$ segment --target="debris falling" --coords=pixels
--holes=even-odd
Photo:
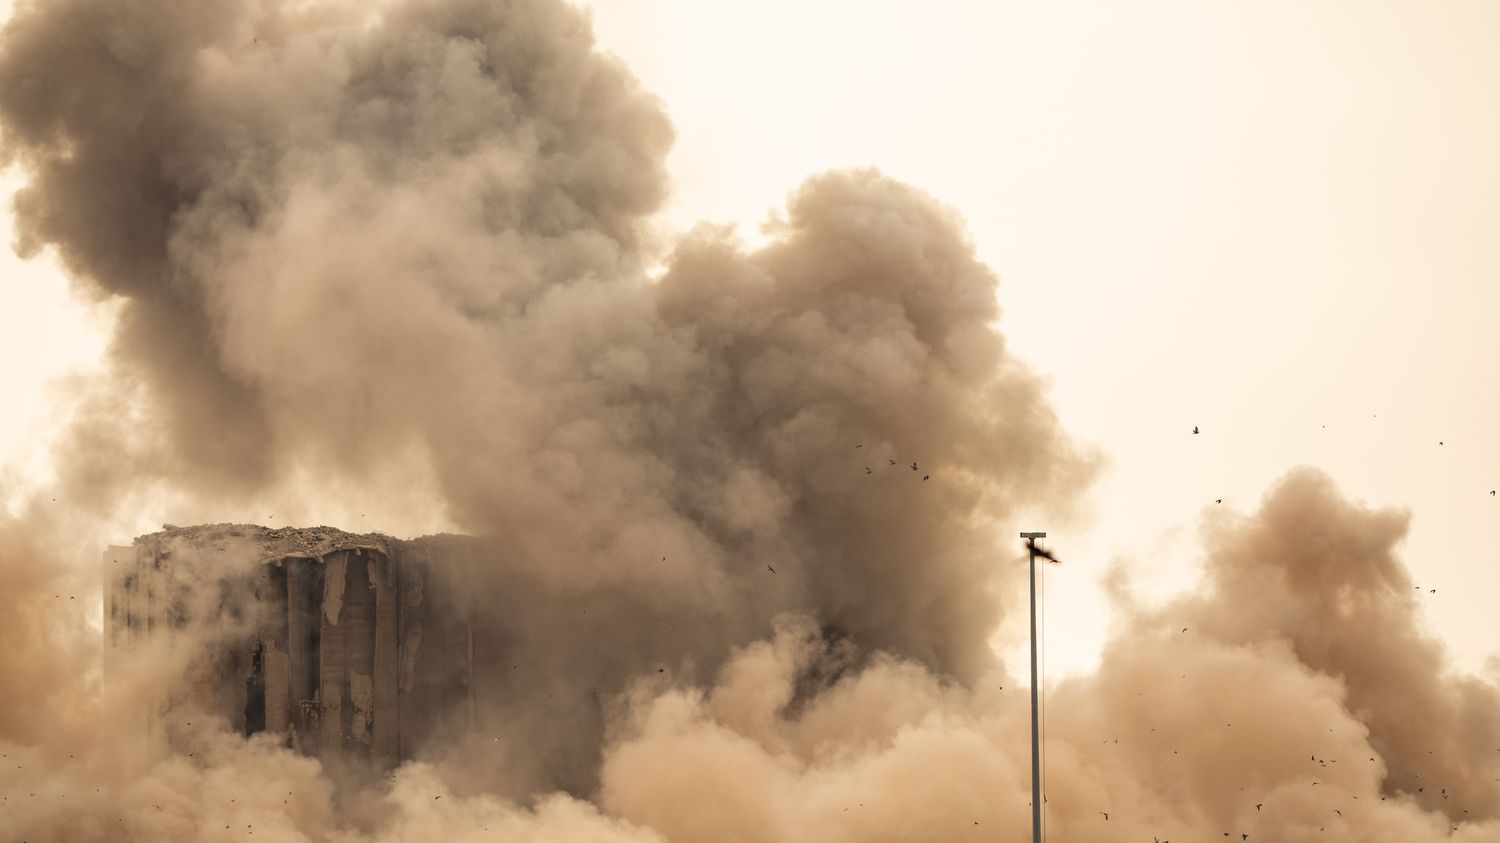
[[[83,384],[56,461],[63,515],[34,501],[0,527],[0,762],[0,836],[30,839],[189,840],[226,831],[275,839],[824,840],[994,839],[1026,828],[1025,708],[987,644],[1014,595],[996,578],[1021,505],[1067,515],[1100,463],[1057,424],[1040,383],[997,333],[996,285],[953,213],[920,191],[870,170],[819,174],[798,188],[758,249],[707,225],[670,244],[653,227],[672,130],[661,107],[617,61],[594,52],[587,17],[561,2],[445,0],[344,4],[60,0],[21,5],[0,37],[0,153],[28,178],[15,203],[22,253],[53,248],[86,294],[121,307],[106,374]],[[1487,840],[1496,833],[1498,758],[1474,748],[1494,729],[1494,686],[1442,674],[1440,649],[1415,630],[1392,549],[1405,525],[1294,473],[1240,532],[1225,531],[1211,551],[1208,589],[1157,620],[1141,609],[1120,632],[1099,675],[1060,686],[1053,699],[1048,811],[1058,835],[1079,840],[1110,833],[1192,839],[1229,833],[1311,840],[1321,825],[1361,840]],[[389,780],[365,785],[221,718],[174,722],[175,735],[143,733],[143,710],[243,623],[231,614],[144,641],[101,671],[97,633],[53,594],[99,596],[94,559],[120,511],[154,492],[208,511],[280,512],[332,497],[383,511],[426,511],[428,500],[485,548],[453,566],[453,609],[483,624],[472,670],[476,704],[432,727]],[[1276,594],[1309,611],[1352,612],[1330,627],[1276,612]],[[1348,637],[1371,627],[1397,669],[1387,673]],[[1439,782],[1454,799],[1410,795],[1406,772]],[[1304,750],[1339,761],[1312,791]],[[185,582],[184,593],[213,605],[215,575]],[[1339,514],[1333,525],[1295,522],[1304,504]],[[1175,641],[1163,634],[1180,616],[1204,634]],[[1400,718],[1401,699],[1453,721]],[[1133,711],[1146,736],[1116,730]],[[1274,539],[1290,519],[1304,542]]]

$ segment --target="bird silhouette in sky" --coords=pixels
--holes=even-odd
[[[775,575],[776,571],[771,565],[767,564],[766,566],[769,571]]]
[[[1199,434],[1199,428],[1195,425],[1192,431],[1193,434]]]
[[[1048,551],[1038,544],[1033,541],[1031,547],[1036,556],[1043,558],[1055,564],[1061,564],[1059,560]]]

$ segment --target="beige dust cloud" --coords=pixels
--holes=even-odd
[[[0,154],[25,177],[13,208],[22,256],[50,249],[83,290],[120,310],[101,373],[79,377],[54,459],[57,476],[0,525],[0,838],[30,840],[471,840],[768,841],[989,840],[1023,834],[1029,817],[1026,693],[988,646],[995,628],[1019,609],[986,560],[1015,540],[1003,525],[1023,507],[1072,516],[1103,458],[1063,430],[1039,380],[997,331],[996,283],[955,212],[924,192],[866,168],[808,177],[756,246],[710,224],[671,239],[657,225],[673,131],[660,103],[593,45],[588,18],[560,1],[405,0],[371,10],[336,4],[59,0],[21,5],[0,35]],[[1251,514],[1206,521],[1208,577],[1200,591],[1162,608],[1137,608],[1122,569],[1113,597],[1130,619],[1113,634],[1099,672],[1062,683],[1049,699],[1047,817],[1057,838],[1487,840],[1500,833],[1496,686],[1443,672],[1443,651],[1414,624],[1412,588],[1396,554],[1405,516],[1348,502],[1324,475],[1294,469]],[[101,659],[98,549],[130,509],[160,499],[253,521],[321,494],[344,498],[346,511],[416,511],[482,539],[499,562],[460,569],[466,603],[504,633],[515,671],[475,732],[448,734],[382,782],[350,782],[262,737],[242,739],[211,711],[163,735],[146,712],[230,631],[221,618]],[[181,567],[179,586],[191,599],[231,572]]]

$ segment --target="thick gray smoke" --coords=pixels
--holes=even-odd
[[[2,531],[0,612],[0,749],[22,761],[1,779],[0,833],[38,839],[195,839],[220,830],[275,839],[824,840],[991,839],[1025,825],[1025,710],[987,645],[1007,602],[991,576],[1020,505],[1067,513],[1099,463],[1061,430],[1040,385],[997,333],[996,283],[949,209],[874,170],[823,174],[802,185],[760,249],[708,225],[664,244],[650,216],[666,194],[667,117],[617,62],[594,52],[587,18],[555,0],[408,0],[381,5],[57,0],[21,5],[0,39],[0,153],[29,179],[15,202],[23,254],[54,247],[82,290],[122,306],[107,373],[80,398],[58,459],[67,519],[36,503]],[[122,503],[149,488],[258,521],[266,502],[343,495],[356,508],[431,510],[492,544],[497,562],[464,571],[468,607],[485,613],[512,663],[475,730],[450,732],[382,791],[336,799],[316,763],[200,723],[192,757],[121,751],[142,698],[181,667],[170,652],[124,682],[103,682],[82,618],[51,594],[99,599],[66,536],[94,535]],[[1277,704],[1380,762],[1340,792],[1391,804],[1358,828],[1401,827],[1422,840],[1497,812],[1493,757],[1468,744],[1494,728],[1494,687],[1440,674],[1440,652],[1414,629],[1409,603],[1363,588],[1363,565],[1396,584],[1399,518],[1355,516],[1306,526],[1316,553],[1248,527],[1214,548],[1210,590],[1174,609],[1202,631],[1193,651],[1157,630],[1159,618],[1138,612],[1100,676],[1061,688],[1051,809],[1070,840],[1170,827],[1187,840],[1234,818],[1229,786],[1291,787],[1281,767],[1243,747],[1244,776],[1157,766],[1136,748],[1105,764],[1082,725],[1131,710],[1138,681],[1158,668],[1219,679],[1244,669],[1243,694],[1265,702],[1262,742],[1288,747],[1305,736],[1270,715]],[[1470,718],[1432,762],[1415,757],[1427,737],[1402,716],[1406,698],[1433,714]],[[1276,601],[1236,610],[1241,577],[1285,577],[1309,613],[1288,619]],[[1259,520],[1274,525],[1304,503],[1344,507],[1331,490],[1297,479],[1271,497]],[[1224,685],[1193,681],[1177,693],[1182,729],[1204,734],[1217,713],[1197,701]],[[1441,776],[1464,803],[1412,798],[1385,771]],[[1400,660],[1389,672],[1355,644],[1358,631],[1390,618],[1376,642]],[[1256,814],[1287,840],[1314,839],[1301,814]],[[1325,628],[1311,612],[1353,601],[1354,615]]]

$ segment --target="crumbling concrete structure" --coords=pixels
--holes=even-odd
[[[379,534],[351,534],[329,528],[271,529],[243,524],[174,528],[166,530],[137,538],[131,547],[109,547],[105,554],[107,646],[117,651],[164,632],[197,652],[185,683],[151,716],[168,720],[200,709],[220,714],[245,735],[264,732],[280,735],[285,744],[330,763],[388,769],[411,756],[441,722],[473,715],[474,630],[452,600],[454,584],[444,575],[446,558],[477,551],[478,544],[464,537],[440,535],[402,542]]]

